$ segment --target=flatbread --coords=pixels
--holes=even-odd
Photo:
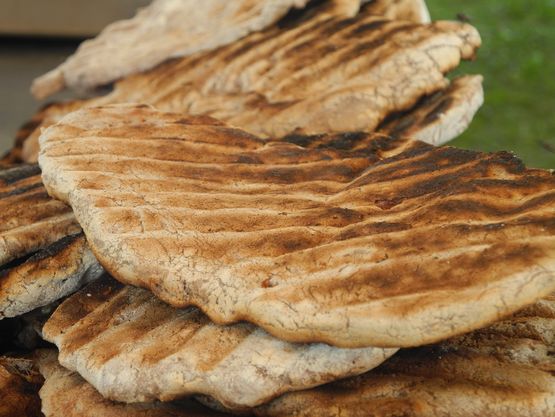
[[[497,323],[491,327],[436,345],[401,352],[378,368],[364,375],[310,390],[287,394],[267,405],[262,406],[253,411],[255,415],[261,417],[379,417],[403,416],[410,417],[470,417],[477,416],[500,417],[551,417],[555,408],[555,298],[551,297],[510,319]]]
[[[431,343],[490,324],[555,291],[555,246],[554,219],[555,179],[549,171],[526,169],[520,160],[505,152],[488,154],[415,142],[412,148],[388,159],[362,153],[340,159],[330,158],[329,150],[305,149],[290,144],[268,142],[207,119],[186,119],[181,114],[162,113],[146,106],[119,106],[79,110],[42,134],[40,163],[48,192],[71,205],[99,262],[120,281],[149,289],[173,306],[197,305],[218,324],[248,320],[281,339],[300,342],[323,342],[340,347],[406,347]]]
[[[116,22],[109,25],[95,38],[82,43],[76,53],[55,69],[36,79],[33,83],[31,90],[36,98],[43,99],[67,87],[80,91],[87,90],[110,83],[124,76],[149,69],[172,57],[188,56],[197,52],[210,50],[233,42],[252,32],[261,30],[271,25],[282,17],[292,8],[303,8],[309,0],[204,0],[200,3],[195,0],[154,0],[150,5],[140,10],[133,18]]]
[[[112,103],[137,102],[151,104],[162,110],[210,115],[259,136],[278,138],[294,131],[308,134],[338,132],[351,130],[372,131],[392,112],[408,110],[422,97],[446,87],[449,81],[443,75],[459,65],[461,59],[471,59],[480,45],[479,33],[472,26],[458,22],[437,22],[425,25],[402,21],[393,21],[360,12],[354,19],[338,19],[322,13],[297,26],[287,29],[272,28],[212,52],[171,61],[145,73],[129,77],[116,85],[114,92],[97,101],[95,105]]]
[[[192,402],[139,404],[125,404],[113,402],[102,397],[96,390],[77,374],[70,371],[59,365],[56,359],[56,352],[43,351],[38,362],[41,371],[45,379],[44,385],[40,390],[40,396],[42,403],[42,411],[46,417],[57,417],[61,416],[68,417],[223,417],[227,415],[210,410]]]
[[[293,133],[316,134],[349,131],[374,131],[389,115],[411,109],[424,97],[448,87],[449,83],[444,74],[457,67],[461,59],[473,58],[480,43],[479,33],[471,26],[458,22],[437,22],[427,25],[403,21],[390,21],[364,11],[352,19],[342,19],[325,14],[318,14],[296,26],[283,28],[273,27],[211,52],[173,60],[144,73],[131,76],[117,83],[114,91],[106,96],[88,101],[53,106],[36,117],[44,119],[41,128],[55,123],[64,115],[77,108],[117,103],[139,102],[151,104],[162,110],[191,114],[211,115],[257,135],[276,138]],[[38,149],[36,138],[41,130],[35,130],[26,142],[22,154],[24,161],[35,161]],[[452,133],[448,125],[436,130]],[[463,113],[471,110],[464,104]],[[447,139],[433,137],[436,142]]]
[[[74,292],[87,283],[99,277],[102,272],[102,268],[90,250],[82,233],[77,233],[63,238],[44,249],[37,252],[21,264],[0,268],[0,319],[8,317],[15,317],[40,307],[48,305]]]
[[[59,360],[63,366],[77,372],[93,385],[105,398],[126,402],[151,402],[155,400],[167,401],[193,394],[206,394],[233,409],[243,409],[261,404],[286,392],[308,388],[348,376],[360,374],[374,368],[395,353],[397,349],[366,348],[362,349],[340,349],[321,344],[293,344],[279,340],[253,325],[244,323],[227,326],[216,325],[196,308],[181,310],[170,307],[145,290],[120,284],[107,276],[88,286],[62,303],[43,328],[43,337],[59,346]]]
[[[381,123],[377,130],[389,136],[394,137],[415,138],[434,145],[443,144],[455,138],[465,131],[483,102],[482,77],[478,75],[458,77],[446,88],[423,98],[407,112],[394,113],[387,117],[385,121]],[[78,102],[72,102],[62,105],[54,105],[35,118],[41,118],[40,128],[45,128],[58,122],[67,114],[82,107]],[[23,151],[15,149],[14,155],[22,155],[24,160],[36,162],[38,158],[40,129],[36,129],[31,134],[25,144]],[[335,135],[306,135],[294,133],[275,140],[297,136],[303,141],[312,136],[326,137],[330,138]],[[366,133],[366,137],[371,136],[371,133]],[[362,131],[356,133],[362,136]],[[22,131],[22,135],[27,134]],[[344,132],[348,134],[353,132]]]
[[[36,79],[31,90],[35,97],[42,99],[67,87],[80,91],[90,90],[109,83],[128,75],[150,69],[170,58],[189,56],[198,52],[211,50],[234,42],[253,32],[262,30],[272,25],[287,14],[292,9],[299,9],[307,6],[308,0],[237,0],[233,1],[219,0],[210,0],[199,3],[193,0],[155,0],[152,4],[140,10],[135,17],[110,24],[95,38],[82,43],[76,53],[55,69]],[[423,0],[375,0],[366,5],[366,12],[392,19],[408,20],[423,23],[430,22],[429,14]],[[318,12],[337,16],[354,17],[360,9],[361,0],[329,0]]]
[[[42,417],[41,410],[40,400],[38,396],[38,391],[42,383],[42,378],[35,368],[33,363],[30,359],[2,356],[0,356],[0,416],[5,417]]]
[[[17,166],[0,171],[0,269],[3,269],[6,264],[13,261],[20,263],[24,258],[39,250],[43,249],[69,234],[79,233],[81,229],[68,206],[50,197],[46,192],[42,184],[39,168],[37,164]]]

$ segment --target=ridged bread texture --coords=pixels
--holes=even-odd
[[[8,263],[29,255],[52,244],[62,238],[70,234],[78,233],[82,230],[74,217],[70,207],[59,201],[52,199],[47,193],[42,183],[40,168],[36,164],[32,165],[20,165],[0,171],[0,268]]]
[[[48,193],[70,204],[98,260],[117,280],[149,289],[165,301],[177,307],[197,305],[217,324],[248,320],[281,339],[299,342],[322,342],[341,347],[402,347],[426,344],[482,327],[518,310],[555,290],[554,177],[549,171],[526,169],[520,160],[505,152],[489,154],[447,147],[437,148],[414,140],[406,151],[380,159],[380,153],[359,151],[334,159],[330,149],[305,149],[290,143],[265,141],[207,118],[186,118],[181,114],[162,113],[147,106],[119,106],[78,110],[42,134],[40,163]],[[387,141],[377,141],[387,149]]]
[[[380,367],[366,374],[314,389],[285,395],[267,405],[255,409],[253,414],[259,417],[388,417],[395,416],[418,417],[551,417],[555,408],[555,298],[551,296],[517,314],[490,327],[435,345],[400,352]]]
[[[324,13],[319,13],[290,27],[272,27],[216,50],[170,61],[148,71],[125,78],[116,84],[112,93],[95,99],[51,106],[35,118],[43,120],[25,142],[23,149],[13,151],[27,161],[36,161],[40,129],[58,121],[66,114],[78,108],[120,103],[147,103],[165,111],[212,116],[259,136],[278,138],[291,133],[318,134],[351,131],[373,132],[401,112],[411,111],[425,97],[449,88],[449,81],[444,75],[457,67],[462,59],[472,59],[481,43],[478,31],[468,24],[442,21],[428,24],[388,19],[374,15],[365,9],[353,18],[347,19]],[[477,86],[470,101],[457,101],[457,107],[445,107],[432,122],[439,127],[417,137],[433,144],[444,143],[465,129],[481,102],[481,87]],[[26,127],[20,136],[29,135]]]
[[[208,395],[232,409],[246,409],[266,402],[286,392],[309,388],[342,378],[363,373],[375,367],[395,353],[397,349],[366,348],[356,349],[341,349],[322,344],[298,344],[281,341],[251,324],[219,325],[212,323],[198,308],[176,309],[164,303],[145,290],[121,284],[106,276],[65,300],[43,327],[43,336],[58,346],[60,363],[67,368],[77,372],[95,387],[105,398],[125,402],[152,402],[156,400],[167,401],[193,394]]]
[[[210,50],[233,42],[250,33],[261,30],[271,25],[285,15],[290,9],[304,7],[309,0],[204,0],[200,2],[193,0],[155,0],[148,6],[140,10],[133,18],[116,22],[109,25],[95,38],[82,43],[75,54],[71,56],[60,66],[35,80],[31,90],[35,97],[42,99],[67,87],[80,91],[90,90],[131,74],[149,69],[170,58],[190,55],[202,51]]]

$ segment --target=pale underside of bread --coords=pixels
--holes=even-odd
[[[330,149],[305,149],[289,143],[265,141],[206,118],[185,118],[181,115],[159,112],[147,106],[116,106],[76,111],[42,134],[40,163],[48,192],[71,205],[99,262],[120,281],[147,288],[173,306],[197,305],[218,324],[248,320],[283,340],[303,342],[323,342],[342,347],[380,346],[384,347],[415,346],[430,343],[485,326],[533,302],[555,290],[553,204],[555,196],[553,175],[547,171],[528,169],[510,153],[487,154],[451,148],[438,148],[414,141],[406,151],[395,155],[357,152],[334,159]],[[388,148],[382,137],[379,146]]]
[[[386,417],[402,415],[408,417],[466,417],[477,416],[500,417],[551,417],[555,408],[555,298],[550,297],[508,319],[499,322],[490,327],[432,346],[402,351],[378,368],[364,375],[303,392],[287,394],[268,404],[255,409],[254,414],[260,417],[307,417],[317,415],[321,417]]]
[[[193,394],[209,395],[232,409],[243,409],[264,403],[286,392],[309,388],[342,378],[363,373],[377,366],[394,353],[397,349],[365,348],[361,349],[340,349],[321,344],[294,344],[279,340],[251,324],[215,325],[197,308],[179,309],[171,307],[154,297],[149,291],[121,284],[106,276],[86,287],[62,303],[43,328],[43,336],[58,346],[60,363],[69,369],[76,371],[95,387],[105,398],[125,402],[151,402],[157,400],[167,401]]]

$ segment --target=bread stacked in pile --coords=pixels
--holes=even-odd
[[[220,1],[158,0],[128,21],[115,23],[32,87],[40,97],[66,87],[86,91],[115,81],[110,94],[47,106],[22,128],[0,174],[0,354],[0,413],[16,416],[218,416],[236,414],[262,416],[552,416],[555,411],[555,219],[555,178],[547,171],[526,168],[514,155],[504,152],[491,154],[440,146],[464,131],[482,102],[481,76],[462,76],[450,82],[445,76],[463,60],[473,58],[481,38],[468,23],[430,22],[423,1]]]

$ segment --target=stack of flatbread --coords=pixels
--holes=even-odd
[[[555,180],[551,172],[526,168],[516,156],[506,152],[491,154],[440,146],[465,130],[483,101],[480,76],[446,77],[464,59],[473,59],[481,40],[468,23],[431,22],[423,0],[302,0],[226,1],[156,0],[130,20],[112,24],[95,39],[85,42],[70,59],[33,83],[33,93],[41,98],[65,88],[98,95],[47,106],[23,126],[0,174],[0,380],[0,415],[91,416],[224,416],[228,415],[353,417],[436,416],[553,416],[555,412]]]

